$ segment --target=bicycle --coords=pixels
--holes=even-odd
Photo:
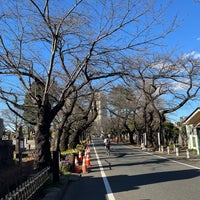
[[[110,156],[110,144],[106,144],[108,145],[105,145],[107,156]]]

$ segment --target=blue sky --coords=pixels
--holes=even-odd
[[[173,0],[173,2],[168,11],[166,17],[167,15],[167,20],[170,20],[176,13],[178,16],[178,20],[180,24],[180,27],[178,28],[172,33],[170,35],[165,42],[170,46],[168,47],[172,47],[176,46],[177,50],[177,54],[185,54],[193,52],[193,54],[199,54],[200,56],[200,19],[200,0]],[[182,108],[172,114],[169,115],[168,118],[173,121],[179,121],[180,116],[187,116],[191,114],[199,105],[197,101],[195,102],[190,102],[188,103]],[[170,1],[169,0],[160,0],[161,3],[165,3]],[[3,106],[0,100],[0,107],[2,108]]]
[[[178,20],[180,23],[180,27],[178,28],[171,34],[169,42],[173,44],[178,44],[179,48],[182,53],[193,51],[199,51],[200,41],[200,20],[199,22],[200,16],[200,1],[198,2],[194,0],[174,0],[172,5],[169,10],[169,17],[170,17],[176,13],[177,13],[179,19]]]
[[[187,54],[192,52],[195,55],[200,55],[200,5],[200,1],[190,0],[174,0],[172,5],[169,10],[168,14],[169,20],[176,12],[177,14],[179,19],[178,20],[180,23],[180,27],[175,30],[169,37],[167,40],[167,42],[170,46],[174,46],[174,44],[177,48],[177,54]],[[187,103],[187,104],[177,111],[169,115],[168,114],[168,118],[174,122],[175,121],[179,121],[180,117],[183,116],[189,116],[196,108],[200,106],[198,102],[199,101],[192,101]]]

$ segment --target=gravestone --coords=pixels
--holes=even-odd
[[[0,168],[3,168],[8,167],[14,164],[13,155],[14,147],[11,140],[2,140],[2,137],[4,129],[3,119],[1,117],[0,120]]]
[[[3,168],[8,167],[14,165],[13,154],[14,150],[14,146],[12,145],[12,141],[10,140],[1,140],[0,143],[0,169]]]
[[[3,119],[1,117],[0,120],[0,140],[2,140],[2,137],[4,129]]]

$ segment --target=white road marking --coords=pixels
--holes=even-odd
[[[173,159],[172,159],[162,156],[157,155],[149,152],[146,152],[142,151],[142,152],[156,157],[168,160],[169,161],[183,165],[194,169],[198,169],[199,171],[200,168],[195,166],[180,162],[181,161],[177,161]],[[126,146],[131,149],[133,148],[130,146]]]
[[[166,157],[153,154],[148,152],[144,152],[144,153],[160,158],[165,159],[169,161],[183,165],[188,167],[196,169],[200,169],[200,168],[195,166],[180,162],[181,161],[177,161]]]
[[[102,178],[103,178],[103,180],[107,194],[107,196],[108,200],[115,200],[115,198],[112,191],[109,183],[105,173],[101,162],[99,158],[98,154],[94,145],[94,142],[93,145],[94,150],[97,160],[100,170]]]

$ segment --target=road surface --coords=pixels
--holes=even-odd
[[[102,139],[94,137],[93,142],[90,146],[91,156],[90,160],[91,164],[89,168],[89,173],[83,174],[81,178],[75,178],[70,182],[63,198],[63,200],[125,200],[123,199],[130,200],[200,200],[200,167],[199,165],[200,161],[196,162],[188,161],[185,159],[183,163],[181,160],[176,160],[169,159],[160,154],[145,152],[140,149],[134,148],[129,145],[111,143],[111,153],[109,157],[106,154]]]

